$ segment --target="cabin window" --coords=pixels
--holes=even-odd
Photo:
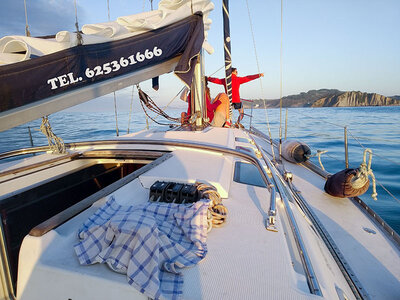
[[[266,187],[266,185],[258,169],[255,165],[239,161],[235,163],[234,181],[240,183],[257,186],[262,187]]]

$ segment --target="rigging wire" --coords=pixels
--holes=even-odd
[[[116,128],[116,134],[117,138],[119,136],[118,121],[117,106],[116,98],[116,94],[114,91],[113,95],[114,93],[114,108],[115,112]]]
[[[255,37],[253,29],[252,20],[249,7],[248,0],[246,0],[246,3],[249,20],[254,49],[258,73],[260,73],[260,69],[258,57],[256,47]],[[268,131],[273,159],[275,160],[275,154],[272,139],[272,135],[271,133],[269,120],[268,113],[265,102],[265,98],[263,101],[263,105],[266,116],[266,119]],[[265,97],[261,78],[259,81],[260,82],[261,94],[264,99]],[[253,115],[253,103],[252,101],[251,114],[250,122],[250,126],[251,128],[251,124]]]
[[[116,125],[116,134],[117,138],[119,136],[118,119],[117,104],[116,93],[115,91],[113,92],[114,104],[115,115]],[[110,21],[110,9],[109,0],[107,0],[108,19],[109,23]],[[129,132],[129,123],[128,125],[128,134]],[[129,121],[130,123],[130,120]]]
[[[128,123],[127,134],[131,133],[130,132],[130,127],[131,119],[133,108],[134,91],[134,85],[132,85],[132,92],[131,96],[130,109]]]
[[[28,20],[27,8],[26,4],[26,0],[24,0],[25,17],[26,20],[25,31],[26,36],[29,37],[31,36],[29,29]]]
[[[387,161],[397,165],[400,166],[400,163],[399,163],[388,158],[377,154],[374,151],[374,155],[379,157],[385,160],[387,160]],[[358,139],[360,138],[355,137],[348,129],[348,132],[359,145],[365,150],[366,148]]]
[[[110,11],[109,0],[107,0],[107,4],[108,14],[108,21],[110,21]]]
[[[375,180],[382,188],[384,190],[396,201],[399,203],[400,203],[400,200],[393,195],[387,188],[382,185],[384,184],[381,184],[375,177]]]
[[[150,96],[149,96],[140,89],[139,85],[137,85],[137,90],[138,88],[140,102],[144,112],[146,116],[152,120],[156,123],[160,125],[174,125],[172,124],[161,123],[157,121],[148,114],[144,106],[145,105],[151,111],[156,114],[160,115],[170,121],[173,122],[179,123],[181,119],[171,117],[167,114],[160,108],[156,105],[156,103],[152,100]]]
[[[169,101],[167,105],[162,108],[162,110],[163,110],[167,109],[172,102],[181,94],[186,87],[187,86],[183,86],[177,94]],[[211,74],[210,76],[212,76],[219,71],[225,67],[223,66],[221,66],[221,67]],[[155,119],[160,115],[158,115],[153,119]],[[146,117],[146,122],[147,120],[147,115]],[[148,123],[147,125],[147,130],[148,128]]]
[[[280,51],[280,117],[279,136],[279,156],[281,160],[282,148],[282,76],[283,78],[282,71],[282,66],[283,58],[282,60],[283,54],[283,0],[281,0],[281,32]]]
[[[76,21],[75,24],[77,37],[78,45],[82,45],[83,44],[82,37],[81,33],[80,32],[78,23],[77,8],[77,0],[74,0],[75,16]]]
[[[285,133],[284,140],[287,140],[287,133],[288,117],[288,109],[286,106],[286,110],[285,125]]]
[[[253,47],[255,55],[256,63],[258,72],[260,75],[260,69],[258,57],[256,47],[255,36],[254,34],[252,20],[249,7],[248,0],[246,0],[246,3],[249,21],[250,25],[251,35],[252,35]],[[264,93],[263,88],[262,81],[260,78],[259,82],[260,82],[261,94],[264,98]],[[253,110],[254,102],[252,102],[251,109],[250,128],[251,126],[251,125],[253,114]]]

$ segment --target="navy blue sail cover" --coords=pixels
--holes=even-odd
[[[0,66],[0,112],[15,108],[72,90],[162,63],[180,55],[182,55],[174,71],[190,87],[196,61],[204,40],[204,27],[201,14],[195,14],[174,24],[125,39],[98,44],[82,45],[64,50],[48,55],[9,65]]]

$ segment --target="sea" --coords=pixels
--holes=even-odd
[[[314,155],[318,150],[327,152],[321,155],[321,161],[325,169],[331,173],[335,173],[345,168],[345,148],[344,137],[346,128],[348,140],[348,147],[349,167],[356,168],[362,163],[364,149],[371,149],[373,154],[371,167],[375,176],[377,185],[378,201],[371,199],[372,187],[360,197],[391,226],[400,235],[400,106],[390,107],[315,108],[261,109],[246,110],[246,115],[242,123],[247,129],[250,124],[275,139],[296,139],[309,145]],[[150,128],[165,127],[145,118],[144,113],[124,111],[118,111],[116,116],[114,111],[106,112],[71,112],[66,111],[53,114],[49,118],[53,132],[66,142],[87,141],[115,138],[117,134],[122,135]],[[0,153],[21,148],[47,145],[47,139],[39,130],[41,120],[37,120],[0,133]],[[179,117],[184,108],[166,108],[170,116]],[[155,119],[161,123],[170,123],[159,118]],[[316,156],[310,159],[319,164]]]

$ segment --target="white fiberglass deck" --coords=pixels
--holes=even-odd
[[[277,232],[266,230],[265,225],[270,204],[270,194],[267,188],[233,182],[234,163],[242,159],[233,156],[202,150],[192,150],[181,147],[167,147],[174,156],[113,193],[117,201],[126,205],[147,201],[149,192],[148,188],[156,180],[188,182],[201,181],[215,184],[224,198],[223,203],[228,209],[228,220],[224,227],[212,229],[208,236],[208,253],[205,259],[193,268],[184,270],[184,299],[317,299],[318,296],[310,294],[306,278],[282,202],[278,201]],[[26,236],[20,254],[18,287],[17,294],[19,299],[42,299],[45,290],[48,299],[147,299],[127,283],[126,275],[115,273],[104,265],[80,266],[73,250],[73,245],[78,241],[77,232],[82,223],[100,206],[106,201],[105,197],[88,209],[62,225],[41,237]],[[294,203],[290,205],[308,251],[323,297],[327,299],[353,299],[353,294],[322,240],[315,232],[309,222]],[[238,146],[252,149],[256,148],[245,140],[250,137],[242,130],[213,128],[202,132],[144,132],[124,138],[171,139],[194,142],[201,142],[233,149]],[[305,193],[310,192],[310,201],[312,205],[321,210],[315,203],[321,200],[321,178],[311,176],[309,171],[293,166],[293,172],[299,176],[294,178],[294,184]],[[399,276],[393,273],[387,283],[399,285]],[[341,235],[344,229],[339,230],[333,226],[332,236]],[[360,245],[368,244],[371,237],[365,232],[367,236],[365,240],[359,241]],[[388,276],[381,267],[375,277]],[[387,249],[382,252],[388,251],[398,255],[395,249]],[[346,236],[342,242],[345,246],[349,240]],[[351,236],[354,228],[346,228]],[[370,295],[375,298],[375,290],[371,290]],[[384,242],[384,238],[378,235],[379,242]],[[234,141],[236,137],[243,138],[239,141]],[[310,182],[303,180],[309,176]],[[384,299],[378,295],[375,299]],[[388,267],[383,261],[382,266]],[[388,300],[393,294],[388,295]]]

